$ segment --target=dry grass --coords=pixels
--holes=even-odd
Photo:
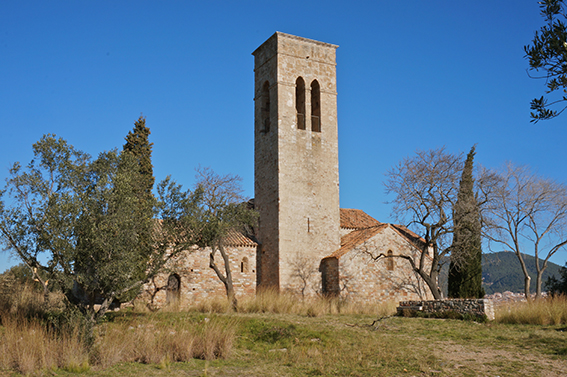
[[[209,360],[228,357],[232,350],[236,327],[234,323],[221,322],[215,319],[205,318],[198,322],[183,316],[174,316],[174,321],[165,321],[150,315],[138,320],[122,321],[100,325],[97,330],[97,339],[91,353],[91,360],[93,364],[105,368],[119,362],[137,362],[155,364],[167,362],[188,361],[194,358]]]
[[[16,280],[12,274],[6,273],[0,277],[0,314],[9,315],[15,315],[28,318],[40,316],[46,311],[57,312],[64,310],[64,295],[60,292],[50,292],[47,297],[48,301],[46,304],[44,294],[36,287],[26,284],[22,284]]]
[[[567,296],[554,296],[528,302],[518,302],[498,308],[496,312],[496,321],[501,323],[512,324],[554,325],[567,324]]]
[[[71,329],[60,334],[47,330],[45,324],[38,320],[29,320],[22,317],[4,315],[3,320],[4,331],[0,339],[0,368],[13,369],[23,374],[29,374],[38,370],[60,368],[70,370],[81,370],[88,367],[88,352],[80,340],[77,331]]]
[[[96,368],[105,368],[121,362],[136,362],[150,364],[167,364],[173,362],[188,361],[194,358],[209,360],[228,357],[232,351],[236,330],[236,321],[204,318],[200,320],[181,314],[176,315],[167,315],[163,318],[158,315],[140,315],[133,318],[103,324],[95,327],[94,343],[90,348],[85,345],[77,327],[73,328],[69,327],[59,331],[49,330],[44,321],[8,315],[3,316],[3,327],[0,332],[0,369],[11,369],[26,375],[47,370],[62,369],[74,372],[81,372],[87,370],[92,366]]]
[[[182,313],[169,315],[164,313],[165,318],[174,318],[174,321],[163,321],[159,314],[145,313],[137,313],[124,319],[109,322],[96,326],[91,334],[85,326],[84,320],[77,311],[65,309],[63,294],[50,293],[47,303],[41,292],[25,284],[18,284],[12,279],[4,277],[0,282],[0,369],[13,370],[23,374],[41,374],[47,370],[62,369],[72,372],[82,372],[93,367],[102,369],[121,362],[135,362],[168,366],[171,362],[188,361],[194,358],[209,360],[228,357],[232,350],[236,329],[235,321],[219,321],[215,319],[196,318]],[[225,311],[227,306],[219,302],[209,304],[212,310],[219,311],[221,306]]]
[[[396,311],[397,302],[393,301],[379,304],[372,304],[346,301],[340,298],[312,297],[304,298],[300,296],[288,293],[279,293],[269,290],[265,290],[252,297],[248,297],[239,299],[238,312],[243,313],[259,313],[292,314],[302,315],[310,317],[317,317],[327,314],[367,314],[380,316],[393,315]],[[229,313],[233,310],[226,299],[218,297],[208,300],[197,305],[191,309],[204,313]]]

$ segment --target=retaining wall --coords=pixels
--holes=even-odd
[[[408,311],[428,313],[456,312],[464,315],[468,314],[477,316],[478,317],[486,316],[489,320],[494,320],[494,308],[493,301],[488,299],[448,299],[444,300],[416,301],[400,301],[397,310],[400,313],[406,310]]]

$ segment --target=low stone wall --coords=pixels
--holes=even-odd
[[[464,315],[468,314],[480,317],[485,315],[490,320],[494,320],[494,308],[493,301],[488,299],[448,299],[444,300],[418,301],[400,301],[397,310],[400,313],[406,310],[412,312],[435,313],[452,312],[456,312]]]

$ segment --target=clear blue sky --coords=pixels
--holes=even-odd
[[[195,166],[209,166],[221,174],[231,173],[241,175],[246,194],[253,198],[253,51],[277,30],[338,45],[337,56],[340,180],[341,207],[362,209],[382,222],[392,221],[383,185],[384,173],[402,159],[418,150],[446,146],[450,152],[466,152],[477,142],[476,162],[494,168],[508,160],[530,166],[543,175],[565,183],[567,175],[565,139],[567,132],[567,116],[535,125],[529,123],[529,100],[544,93],[544,82],[528,78],[523,48],[543,23],[536,0],[462,1],[251,1],[47,1],[3,0],[0,6],[0,180],[4,180],[12,163],[31,161],[31,145],[45,133],[54,133],[92,155],[123,145],[124,138],[140,114],[145,115],[152,132],[154,172],[158,181],[169,174],[185,186],[193,186]],[[17,262],[0,254],[0,271]],[[552,260],[563,265],[567,257],[565,252]]]

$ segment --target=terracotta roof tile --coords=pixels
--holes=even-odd
[[[348,229],[361,229],[365,228],[374,227],[380,225],[381,223],[361,210],[357,209],[344,209],[340,208],[340,227]]]
[[[341,247],[337,250],[323,259],[332,258],[340,258],[353,249],[376,235],[385,229],[390,227],[403,237],[405,238],[419,250],[422,250],[425,240],[412,231],[402,225],[396,224],[379,223],[380,225],[371,227],[353,230],[353,231],[345,235],[341,239]]]
[[[225,245],[235,247],[255,247],[259,244],[251,238],[245,235],[240,232],[232,231],[227,234],[225,241]]]
[[[406,227],[402,225],[396,224],[391,224],[392,227],[405,237],[411,242],[419,249],[422,249],[426,241],[421,237]]]
[[[355,247],[361,244],[374,236],[383,230],[388,227],[388,224],[379,224],[381,225],[355,230],[346,235],[341,238],[341,248],[337,250],[330,255],[324,258],[340,258]]]
[[[254,236],[248,236],[239,231],[233,230],[228,233],[225,239],[225,245],[232,247],[255,247],[259,244],[255,241]],[[163,225],[163,220],[157,219],[155,223],[156,225],[156,231],[160,232]]]

